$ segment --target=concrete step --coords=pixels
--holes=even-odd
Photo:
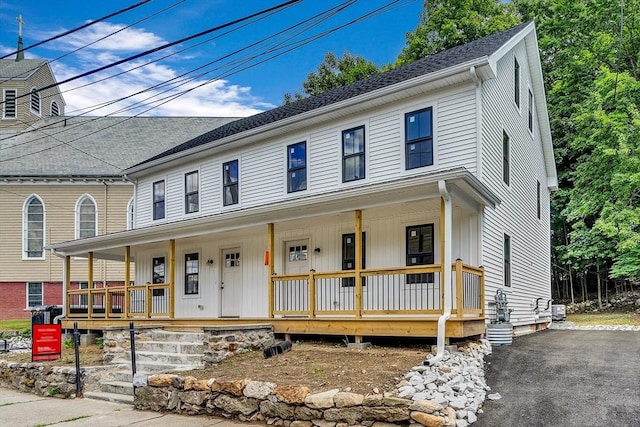
[[[83,395],[84,398],[89,399],[99,400],[113,402],[129,404],[133,405],[134,401],[134,395],[127,395],[110,393],[100,392],[85,392]]]
[[[136,351],[136,362],[145,363],[154,363],[162,365],[187,365],[204,366],[203,354],[174,354],[159,352]]]
[[[181,364],[177,365],[152,363],[138,363],[137,361],[136,365],[138,373],[146,373],[150,374],[159,373],[167,373],[177,371],[186,371],[191,370],[202,369],[205,367],[202,365],[193,365]]]
[[[152,341],[136,341],[136,351],[138,351],[172,353],[193,354],[204,354],[204,344],[201,342],[197,343],[187,342]]]
[[[100,384],[101,391],[107,393],[129,395],[133,396],[133,386],[132,382],[118,381],[101,381]]]
[[[111,381],[115,381],[132,383],[133,379],[133,377],[130,364],[129,363],[128,370],[124,370],[116,371],[111,372]]]
[[[204,340],[204,333],[200,332],[186,332],[164,331],[152,331],[152,341],[156,341],[188,343],[197,343],[202,344]]]

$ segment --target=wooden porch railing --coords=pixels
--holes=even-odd
[[[441,265],[373,269],[362,269],[361,274],[361,288],[356,287],[356,273],[352,271],[325,272],[319,273],[312,270],[308,275],[272,275],[270,284],[273,297],[273,316],[303,316],[312,318],[318,316],[405,315],[440,315],[443,311],[443,294],[441,290]],[[457,262],[452,267],[452,292],[454,299],[454,313],[459,317],[484,316],[484,270]],[[357,291],[361,291],[361,298],[357,298]]]
[[[67,291],[67,317],[88,319],[101,318],[137,318],[170,317],[171,285],[165,282],[164,284],[150,284],[131,286],[111,286],[86,289],[75,289]]]

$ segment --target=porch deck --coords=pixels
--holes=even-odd
[[[444,296],[441,265],[373,269],[364,269],[356,271],[321,272],[310,271],[308,275],[272,275],[269,281],[268,317],[218,318],[175,318],[174,309],[174,283],[100,287],[88,289],[67,290],[66,318],[62,322],[64,329],[70,329],[76,321],[80,329],[95,330],[113,326],[126,327],[131,320],[138,325],[160,325],[168,329],[193,330],[208,326],[268,323],[273,325],[275,334],[300,334],[354,336],[437,337],[437,320],[444,312]],[[451,266],[453,305],[450,318],[446,325],[446,337],[461,338],[485,334],[484,293],[484,269],[464,264],[459,260]]]

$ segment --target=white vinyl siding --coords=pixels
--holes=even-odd
[[[535,315],[531,307],[536,298],[550,299],[550,246],[549,193],[546,182],[546,173],[541,141],[537,132],[532,136],[528,128],[528,117],[514,107],[514,55],[505,55],[498,63],[498,77],[483,84],[482,164],[483,182],[497,194],[502,203],[494,209],[486,208],[483,215],[482,263],[485,268],[487,302],[493,296],[498,288],[503,289],[504,280],[503,239],[505,234],[511,237],[511,287],[507,289],[509,307],[514,310],[511,316],[512,323],[517,326],[535,322]],[[515,46],[514,53],[520,65],[520,83],[523,88],[531,83],[524,42]],[[509,135],[509,160],[510,178],[509,187],[503,184],[503,131]],[[536,212],[537,196],[535,182],[539,178],[541,182],[541,220],[537,219]]]
[[[471,172],[476,174],[477,158],[476,135],[476,95],[475,88],[464,88],[440,99],[438,103],[437,114],[437,159],[438,169],[444,170],[456,167],[463,166]]]

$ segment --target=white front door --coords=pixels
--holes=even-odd
[[[285,270],[286,274],[295,275],[308,275],[310,270],[309,249],[309,239],[300,239],[302,240],[289,241],[285,242]],[[282,305],[285,310],[304,312],[308,311],[309,307],[309,295],[308,280],[294,280],[285,282],[282,291]]]
[[[240,248],[231,248],[222,250],[222,257],[221,294],[221,317],[240,317],[242,297],[242,279],[241,252]]]

